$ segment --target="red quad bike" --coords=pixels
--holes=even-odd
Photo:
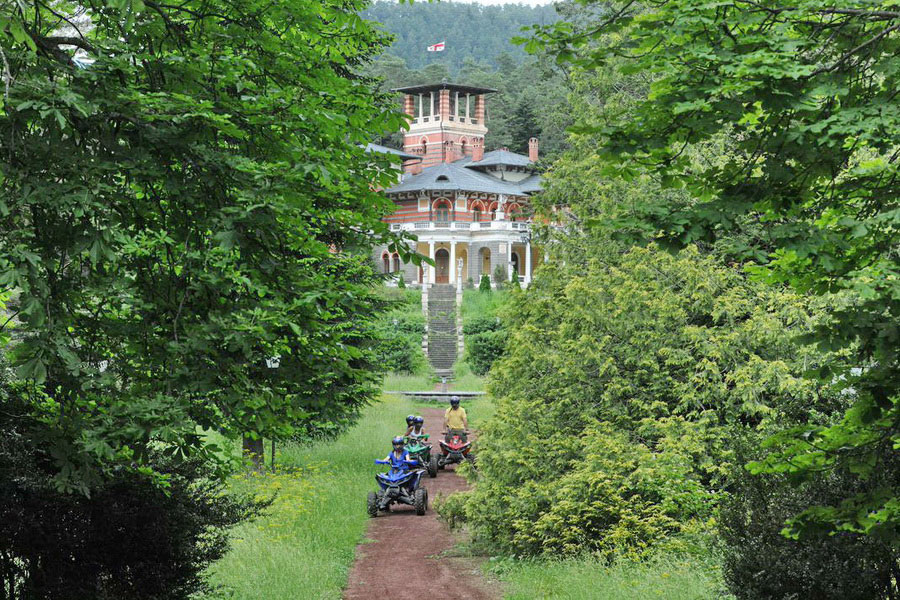
[[[434,469],[444,469],[446,465],[460,463],[467,460],[474,468],[475,464],[475,456],[471,451],[471,441],[464,443],[460,435],[454,434],[448,442],[440,440],[440,453],[435,452],[431,456],[431,463],[430,467]]]

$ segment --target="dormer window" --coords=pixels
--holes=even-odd
[[[449,182],[449,178],[445,175],[441,175],[436,178],[436,181],[441,182]]]

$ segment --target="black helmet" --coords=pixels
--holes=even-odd
[[[408,426],[411,426],[415,420],[416,416],[411,414],[406,417],[406,422]]]
[[[460,400],[459,396],[452,396],[450,400],[451,407],[452,406],[457,406],[460,404]]]
[[[414,422],[417,424],[423,424],[424,422],[424,418],[420,415],[415,417]]]
[[[397,436],[392,439],[392,445],[395,447],[399,445],[399,446],[403,446],[404,444],[404,438],[400,436]]]

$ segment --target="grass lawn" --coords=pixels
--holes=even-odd
[[[246,475],[234,479],[234,487],[266,496],[278,491],[277,500],[264,517],[234,529],[232,537],[233,543],[230,552],[210,569],[210,581],[223,589],[210,597],[240,600],[302,599],[338,599],[346,583],[356,544],[362,539],[368,519],[364,509],[367,492],[375,488],[374,475],[378,470],[372,460],[389,452],[391,437],[405,430],[404,416],[415,410],[410,402],[400,397],[386,396],[379,404],[367,408],[356,426],[336,440],[308,445],[286,445],[277,453],[276,462],[282,466],[276,474]]]
[[[528,561],[502,560],[487,567],[499,576],[506,584],[506,600],[733,600],[733,596],[724,592],[722,581],[715,567],[695,560],[663,556],[643,563],[623,561],[608,566],[591,559],[577,559],[554,561]]]

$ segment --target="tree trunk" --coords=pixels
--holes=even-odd
[[[249,457],[255,470],[260,471],[264,469],[264,452],[263,439],[260,437],[253,439],[248,436],[244,436],[243,441],[243,452],[246,457]]]

